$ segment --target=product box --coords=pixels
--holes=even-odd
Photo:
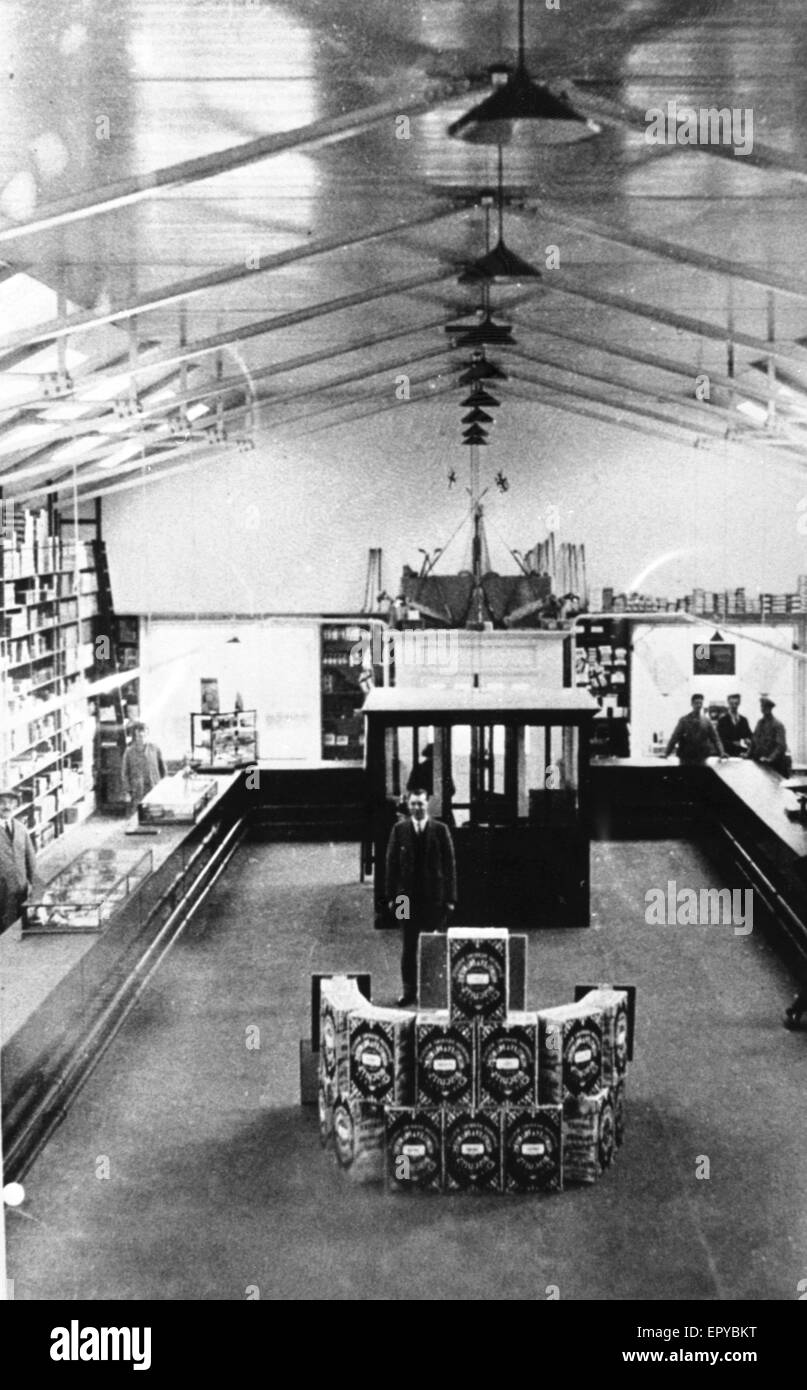
[[[338,1099],[333,1108],[333,1147],[338,1162],[354,1181],[362,1183],[382,1182],[384,1177],[385,1118],[384,1107],[370,1102],[348,1099]]]
[[[503,1188],[508,1192],[557,1191],[563,1187],[563,1114],[561,1106],[530,1106],[503,1111]]]
[[[470,1190],[491,1192],[502,1191],[502,1110],[472,1111],[450,1107],[444,1112],[443,1149],[444,1188],[448,1191]]]
[[[448,1006],[452,1021],[484,1019],[497,1020],[505,1018],[508,1000],[508,931],[504,928],[457,928],[448,929]]]
[[[615,1139],[614,1108],[610,1091],[602,1089],[594,1094],[567,1098],[563,1105],[563,1174],[565,1183],[593,1183],[604,1169],[610,1166],[613,1160]]]
[[[443,1185],[442,1170],[442,1149],[443,1115],[441,1109],[428,1107],[408,1108],[386,1107],[386,1158],[388,1184],[391,1189],[402,1191],[440,1191]]]
[[[477,1023],[477,1103],[481,1108],[508,1105],[537,1105],[537,1080],[538,1038],[537,1017],[535,1013],[509,1013],[504,1021]]]
[[[626,1078],[622,1077],[611,1087],[614,1115],[614,1142],[615,1148],[621,1147],[624,1141],[626,1110]]]
[[[347,1030],[347,1020],[352,1010],[361,1010],[368,1002],[360,992],[356,980],[345,976],[336,975],[321,981],[319,1038],[320,1046],[320,1078],[329,1081],[337,1088],[346,1080],[348,1043]]]
[[[427,1106],[448,1103],[470,1107],[473,1103],[475,1067],[474,1026],[468,1022],[451,1023],[447,1010],[416,1014],[415,1029],[415,1085],[417,1104]]]
[[[539,1103],[544,1104],[560,1104],[566,1098],[597,1092],[602,1086],[602,1013],[598,1007],[582,1002],[538,1011],[539,1045]]]
[[[628,1060],[629,1025],[628,1018],[628,997],[625,991],[601,987],[585,994],[580,1002],[600,1010],[602,1015],[602,1081],[604,1086],[613,1085],[626,1071]]]
[[[436,933],[421,933],[418,942],[418,1005],[423,1010],[448,1008],[448,936],[446,932]],[[508,1009],[515,1011],[525,1011],[526,1002],[527,936],[511,932],[508,936]]]
[[[399,1105],[412,1103],[414,1087],[414,1014],[409,1011],[379,1008],[365,1001],[362,1006],[351,1010],[345,1024],[347,1036],[346,1065],[341,1093],[349,1097]]]

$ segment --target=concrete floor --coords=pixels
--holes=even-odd
[[[27,1202],[7,1213],[9,1267],[16,1299],[245,1299],[251,1289],[272,1300],[544,1299],[555,1284],[563,1300],[792,1300],[807,1268],[807,1033],[787,1034],[779,1021],[793,984],[758,930],[741,937],[729,926],[646,926],[645,891],[675,878],[679,887],[725,886],[698,850],[675,841],[593,845],[594,925],[589,931],[547,931],[530,935],[528,1000],[532,1007],[566,1002],[577,980],[633,981],[638,987],[636,1055],[628,1077],[628,1129],[617,1163],[596,1186],[544,1197],[404,1196],[352,1186],[319,1145],[315,1112],[298,1107],[298,1040],[307,1030],[310,970],[369,969],[376,1001],[389,1003],[398,992],[398,934],[371,929],[371,891],[356,883],[358,851],[353,845],[244,845],[25,1179]],[[247,1049],[247,1029],[260,1028],[260,1048]],[[705,1156],[711,1176],[695,1175]]]

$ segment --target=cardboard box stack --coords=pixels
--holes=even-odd
[[[332,1145],[339,1163],[358,1181],[386,1181],[391,1189],[413,1191],[554,1192],[571,1183],[592,1183],[609,1166],[624,1137],[625,1084],[629,1052],[628,992],[604,986],[588,990],[578,1002],[537,1011],[510,1009],[510,936],[506,929],[451,928],[437,947],[433,937],[420,959],[420,999],[433,997],[424,974],[435,969],[434,950],[446,952],[435,968],[446,984],[447,1008],[420,1009],[419,1013],[374,1007],[345,976],[322,981],[321,996],[320,1129],[323,1144]]]

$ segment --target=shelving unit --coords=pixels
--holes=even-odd
[[[357,619],[346,620],[324,620],[321,629],[322,754],[324,760],[364,761],[364,720],[361,711],[366,694],[373,685],[382,683],[381,640],[384,625],[376,619]]]
[[[577,627],[575,670],[575,683],[578,688],[588,689],[600,706],[600,713],[592,724],[591,756],[629,756],[630,681],[630,625],[623,619],[586,617],[578,620]]]
[[[62,543],[47,511],[20,513],[20,529],[3,535],[0,545],[0,707],[4,713],[0,733],[0,783],[16,790],[23,800],[15,815],[31,832],[38,850],[61,834],[66,824],[85,817],[93,808],[92,737],[85,697],[78,692],[94,662],[94,625],[98,609],[96,576],[91,551],[83,542]]]
[[[228,771],[255,763],[258,757],[257,710],[211,713],[191,713],[191,751],[193,764],[204,770],[215,771]]]

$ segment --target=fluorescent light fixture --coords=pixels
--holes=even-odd
[[[190,406],[186,411],[186,418],[191,422],[210,412],[210,407],[202,402],[198,402]]]

